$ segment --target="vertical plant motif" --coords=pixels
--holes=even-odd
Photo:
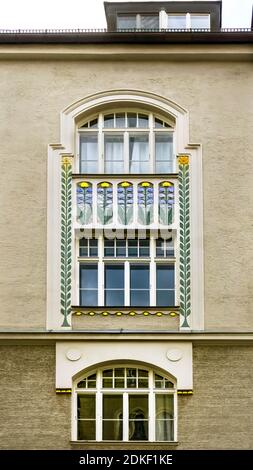
[[[60,299],[61,309],[61,313],[64,317],[62,326],[69,326],[68,317],[71,312],[71,239],[71,224],[72,202],[71,198],[72,184],[72,164],[70,158],[63,158],[61,169],[61,295]]]
[[[131,224],[133,220],[133,184],[125,181],[118,184],[117,193],[118,215],[118,219],[121,224],[126,225]]]
[[[174,184],[170,182],[166,181],[165,181],[159,184],[159,223],[166,225],[170,225],[173,221],[174,215]]]
[[[153,213],[154,197],[154,193],[153,184],[149,182],[143,182],[138,184],[138,221],[143,225],[150,225],[153,221]]]
[[[85,225],[86,225],[92,222],[92,184],[88,182],[84,181],[77,185],[77,220],[80,224]]]
[[[181,156],[178,158],[179,168],[179,203],[180,225],[180,237],[179,241],[180,255],[180,312],[183,318],[182,327],[188,328],[189,326],[188,318],[191,312],[191,291],[190,268],[190,199],[189,176],[189,156]]]
[[[111,183],[107,182],[102,182],[98,184],[97,189],[97,210],[98,222],[104,225],[111,223],[113,219],[113,188]]]

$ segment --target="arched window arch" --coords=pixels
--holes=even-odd
[[[142,365],[130,364],[116,364],[94,369],[82,375],[74,382],[74,401],[75,431],[77,440],[112,441],[175,441],[176,433],[176,386],[175,379],[160,371]]]
[[[123,106],[115,109],[107,109],[106,111],[91,115],[80,121],[77,126],[78,131],[77,148],[77,154],[79,162],[77,165],[79,174],[146,174],[155,173],[162,174],[175,173],[175,156],[174,137],[175,123],[172,118],[154,113],[147,109],[143,108],[127,108]]]

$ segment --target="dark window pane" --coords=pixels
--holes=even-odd
[[[143,257],[147,256],[148,257],[150,253],[149,254],[149,250],[150,240],[148,239],[140,239],[139,242],[139,255],[140,257],[145,256]]]
[[[174,290],[157,290],[156,297],[156,305],[161,307],[162,306],[174,306],[175,304],[175,294]]]
[[[131,290],[130,293],[130,305],[133,306],[149,306],[150,304],[150,294],[148,290]]]
[[[103,419],[117,419],[121,416],[122,418],[123,408],[123,395],[118,395],[113,394],[115,395],[103,395]]]
[[[131,289],[149,289],[149,265],[131,265],[130,268],[130,285]]]
[[[156,270],[156,285],[157,289],[173,289],[174,287],[174,265],[157,265]]]
[[[141,388],[148,388],[148,378],[139,378],[138,381],[138,387]]]
[[[143,378],[147,378],[148,376],[148,371],[140,369],[138,371],[138,376]]]
[[[124,388],[125,384],[124,378],[120,378],[122,379],[115,379],[115,388]]]
[[[87,257],[88,255],[88,240],[86,238],[82,238],[81,240],[80,238],[79,247],[79,256]]]
[[[174,415],[174,400],[173,395],[163,394],[157,394],[156,397],[156,441],[170,441],[174,439],[173,419]]]
[[[113,288],[124,289],[124,265],[106,265],[105,268],[105,288],[108,289]]]
[[[131,257],[137,257],[138,255],[138,240],[136,239],[132,239],[134,240],[129,239],[128,242],[128,256]]]
[[[91,264],[85,264],[87,265],[81,264],[80,267],[80,288],[90,288],[97,289],[97,279],[98,281],[97,272],[97,265]]]
[[[135,113],[127,113],[127,127],[133,128],[137,127],[137,114]]]
[[[164,240],[162,239],[157,239],[156,242],[156,256],[159,257],[164,257]]]
[[[155,128],[163,128],[163,121],[157,118],[155,118]]]
[[[97,306],[98,304],[98,291],[95,289],[83,289],[85,290],[80,290],[80,306]]]
[[[126,240],[116,240],[116,256],[119,257],[125,257],[126,255]]]
[[[97,239],[91,239],[89,240],[90,252],[90,256],[97,256],[98,254],[98,243]]]
[[[113,380],[111,379],[105,379],[107,378],[103,379],[103,388],[112,388],[113,386]]]
[[[114,240],[104,240],[104,254],[105,258],[107,256],[114,256]]]
[[[77,398],[78,400],[78,419],[95,419],[95,395],[89,395],[85,394],[81,395],[79,394]]]
[[[125,375],[125,369],[123,368],[116,368],[115,371],[115,377],[124,377]]]
[[[93,128],[97,128],[98,126],[98,120],[96,119],[92,120],[91,120],[89,124],[91,125],[88,127]]]
[[[103,439],[104,441],[108,440],[110,441],[117,440],[121,441],[123,438],[123,423],[122,419],[119,418],[115,420],[106,421],[108,420],[103,420]]]
[[[109,369],[103,371],[103,377],[112,377],[113,375],[113,369],[111,369],[107,370]]]
[[[111,290],[109,289],[105,291],[105,305],[108,306],[124,306],[124,290]]]
[[[148,395],[129,395],[129,440],[133,441],[134,440],[138,441],[139,440],[148,440]]]
[[[109,114],[104,116],[104,127],[107,128],[114,128],[114,116],[113,114]]]
[[[122,16],[121,15],[117,17],[117,29],[132,29],[136,28],[136,15]]]
[[[78,422],[78,440],[95,440],[96,438],[96,421],[94,420],[89,420],[81,421],[83,420],[79,421]]]
[[[138,127],[141,128],[147,128],[149,124],[149,116],[147,115],[142,114],[138,114]]]

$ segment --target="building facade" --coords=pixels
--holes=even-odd
[[[253,203],[251,194],[252,102],[252,30],[221,30],[221,2],[163,2],[105,3],[108,30],[99,32],[0,32],[1,88],[2,195],[1,258],[1,389],[3,410],[1,414],[1,449],[251,449],[253,444],[251,402],[253,335],[251,273],[253,267],[251,241]]]

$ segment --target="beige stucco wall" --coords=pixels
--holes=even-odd
[[[253,204],[252,179],[253,162],[252,155],[253,142],[252,123],[253,116],[252,67],[250,62],[195,61],[186,62],[122,60],[109,61],[79,60],[6,60],[2,57],[0,79],[1,200],[0,260],[1,327],[45,327],[46,315],[46,200],[47,144],[59,142],[59,114],[66,106],[88,95],[109,89],[126,88],[142,90],[159,94],[178,103],[190,112],[190,129],[191,141],[203,143],[205,298],[205,327],[211,329],[229,328],[236,329],[253,329],[253,319],[251,308],[253,289],[252,273],[253,269],[252,236]]]
[[[179,420],[178,433],[179,449],[253,449],[253,414],[252,381],[253,368],[252,361],[253,347],[235,346],[195,346],[193,363],[194,373],[194,396],[178,396],[178,406]],[[55,395],[55,346],[30,345],[22,346],[0,346],[0,358],[1,380],[0,449],[71,449],[70,439],[71,419],[71,395]],[[89,448],[94,449],[96,444],[91,444]],[[109,443],[103,448],[110,448]]]

